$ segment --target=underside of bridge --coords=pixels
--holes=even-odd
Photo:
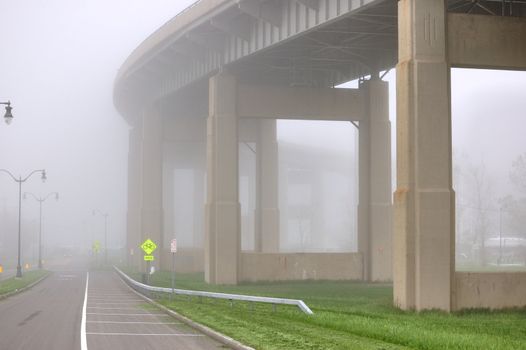
[[[526,276],[520,275],[465,274],[454,271],[454,192],[452,183],[450,69],[456,67],[526,70],[526,1],[454,0],[246,0],[234,1],[202,0],[164,25],[132,53],[119,72],[115,86],[115,105],[130,124],[128,248],[135,251],[142,240],[150,237],[162,247],[155,263],[169,266],[168,243],[173,234],[173,170],[184,163],[193,184],[186,205],[192,208],[193,248],[177,254],[194,269],[204,269],[207,282],[231,285],[245,280],[322,279],[356,279],[394,282],[394,304],[404,309],[441,309],[446,311],[468,307],[502,307],[526,305]],[[358,253],[280,253],[279,165],[276,119],[336,120],[354,122],[359,129]],[[254,251],[241,250],[241,230],[239,142],[256,146]],[[397,66],[397,191],[391,196],[391,148],[387,82],[382,81],[382,73]],[[359,78],[359,89],[334,89],[337,85]],[[129,261],[140,266],[141,256],[133,254]]]

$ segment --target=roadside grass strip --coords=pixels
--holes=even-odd
[[[24,272],[21,278],[12,277],[4,280],[0,281],[0,297],[8,295],[20,290],[29,286],[33,283],[46,276],[50,274],[50,272],[45,270],[34,270],[30,271]]]
[[[502,311],[472,310],[448,314],[440,311],[412,312],[400,310],[392,306],[392,286],[388,284],[372,284],[344,281],[312,281],[273,283],[251,283],[234,286],[214,286],[204,283],[202,274],[177,274],[176,288],[297,299],[303,299],[313,310],[314,315],[306,315],[294,307],[279,305],[275,311],[271,305],[236,301],[232,304],[227,300],[217,300],[206,298],[192,298],[177,295],[172,301],[167,294],[159,302],[183,315],[257,349],[407,349],[448,349],[477,350],[482,349],[509,350],[526,349],[526,309],[514,309]],[[152,285],[169,287],[171,282],[170,272],[157,272],[152,277]],[[131,273],[131,277],[138,279],[138,274]]]

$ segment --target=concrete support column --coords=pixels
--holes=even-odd
[[[392,213],[391,144],[391,127],[389,119],[389,102],[388,83],[377,79],[373,79],[363,84],[367,91],[367,96],[369,127],[369,149],[370,163],[369,202],[369,231],[370,235],[369,246],[369,265],[370,281],[392,281]]]
[[[364,116],[363,120],[359,122],[359,128],[358,147],[359,151],[358,158],[358,186],[359,190],[358,197],[358,237],[357,235],[358,250],[362,255],[362,260],[363,272],[362,276],[363,280],[369,281],[371,276],[370,257],[370,213],[369,207],[370,197],[370,125],[368,116]]]
[[[142,128],[142,122],[138,122],[129,132],[128,168],[128,189],[127,228],[127,260],[129,265],[138,268],[141,266],[141,256],[139,248],[141,237],[141,150]]]
[[[256,232],[256,251],[267,252],[279,252],[280,233],[279,232],[279,193],[278,174],[279,170],[278,151],[277,133],[276,120],[272,119],[259,120],[259,140],[256,155],[257,188],[256,201],[257,205]]]
[[[202,248],[203,244],[203,230],[204,216],[203,214],[205,206],[205,199],[204,195],[205,187],[204,185],[205,177],[204,171],[199,167],[194,168],[194,188],[193,229],[193,244],[194,248]]]
[[[163,208],[163,247],[169,246],[169,242],[175,233],[175,222],[174,218],[175,206],[175,197],[174,193],[175,187],[175,181],[174,177],[175,167],[175,163],[173,160],[164,158],[163,163],[163,180],[162,184]]]
[[[325,240],[327,240],[324,223],[324,190],[323,177],[324,173],[318,167],[313,173],[311,185],[311,197],[312,195],[310,206],[311,210],[310,215],[310,226],[308,250],[306,251],[311,251],[315,249],[319,251],[325,249]]]
[[[359,125],[359,202],[358,229],[358,248],[363,255],[364,279],[370,281],[387,281],[392,279],[392,256],[391,252],[392,238],[391,169],[391,131],[388,106],[388,83],[373,76],[371,80],[364,82],[360,88],[365,90],[366,102],[366,115]]]
[[[450,73],[446,48],[447,32],[446,1],[428,0],[400,0],[399,5],[399,62],[397,67],[397,189],[394,196],[395,210],[394,237],[394,303],[404,309],[438,309],[449,311],[452,307],[452,278],[454,274],[454,193],[452,189],[452,166],[450,100]]]
[[[238,276],[240,249],[240,223],[239,178],[238,165],[239,159],[238,146],[237,84],[235,78],[227,74],[223,73],[211,78],[209,88],[209,116],[207,120],[207,195],[205,229],[205,279],[208,283],[221,284],[237,284]]]
[[[148,238],[154,241],[158,247],[154,254],[155,260],[152,264],[156,269],[160,268],[160,253],[163,245],[162,236],[162,226],[163,222],[162,207],[162,179],[163,149],[162,118],[159,111],[156,107],[151,107],[146,110],[143,116],[141,154],[141,236],[142,234],[141,242]],[[142,249],[139,253],[142,260]]]

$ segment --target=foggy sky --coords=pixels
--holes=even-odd
[[[113,81],[118,69],[134,48],[156,29],[194,1],[146,0],[36,0],[16,1],[0,0],[0,101],[11,100],[15,118],[10,126],[0,123],[0,168],[8,169],[16,175],[25,175],[34,169],[46,168],[49,180],[43,185],[37,175],[24,184],[24,190],[41,196],[56,190],[61,193],[60,202],[51,199],[45,203],[45,230],[49,244],[73,245],[81,242],[89,244],[95,239],[102,239],[103,218],[91,215],[92,208],[109,213],[109,247],[124,245],[126,218],[128,126],[115,110],[112,99]],[[502,184],[502,191],[506,191],[507,174],[512,160],[526,150],[526,72],[479,72],[455,70],[452,75],[452,98],[454,147],[476,161],[483,159],[494,178]],[[279,139],[301,144],[308,144],[331,149],[345,147],[352,151],[356,144],[352,139],[353,127],[348,124],[343,128],[336,124],[326,123],[327,130],[322,135],[306,122],[280,122]],[[16,183],[0,173],[0,211],[7,210],[15,216],[18,204]],[[393,71],[386,76],[390,83],[390,108],[392,124],[395,130],[395,75]],[[23,202],[23,216],[30,221],[38,218],[38,204],[31,200]]]
[[[46,222],[47,242],[53,244],[71,245],[83,240],[101,239],[104,227],[102,217],[91,215],[92,208],[110,213],[108,243],[110,247],[123,244],[126,219],[128,126],[115,110],[112,99],[113,82],[118,69],[134,48],[156,29],[194,1],[157,0],[153,1],[135,0],[38,0],[16,1],[0,0],[0,43],[0,101],[11,100],[15,117],[11,126],[0,124],[0,167],[24,176],[33,169],[46,168],[49,180],[43,185],[37,175],[23,185],[23,190],[43,195],[53,191],[60,191],[60,201],[48,200],[44,205]],[[18,202],[17,184],[0,173],[0,211],[6,209],[16,215]],[[38,218],[38,204],[31,200],[23,202],[23,216],[28,220]]]

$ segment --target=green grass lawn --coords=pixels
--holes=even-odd
[[[25,287],[36,281],[45,275],[49,274],[49,271],[43,270],[34,270],[32,271],[23,272],[22,278],[17,278],[13,277],[5,280],[0,281],[0,296],[14,291]]]
[[[244,302],[234,302],[233,306],[226,300],[201,299],[178,296],[172,301],[164,298],[161,303],[192,319],[257,349],[466,349],[526,349],[526,309],[491,312],[482,310],[461,312],[450,314],[434,311],[418,313],[400,311],[392,306],[392,286],[383,284],[369,284],[354,282],[342,282],[316,281],[273,283],[253,283],[236,286],[211,286],[204,283],[202,274],[177,274],[176,288],[302,299],[313,310],[314,315],[305,315],[295,307],[281,306],[274,312],[272,306],[265,304],[251,304]],[[152,285],[170,287],[170,273],[158,272],[152,276]],[[132,277],[141,280],[136,272]]]

